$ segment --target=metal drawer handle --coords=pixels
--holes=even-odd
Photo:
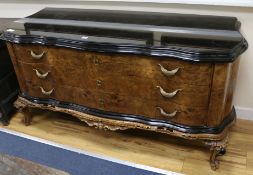
[[[168,113],[164,111],[161,107],[158,107],[156,108],[160,110],[160,114],[165,117],[172,118],[176,116],[176,114],[180,111],[175,111],[171,113]]]
[[[48,75],[50,72],[50,71],[47,72],[43,74],[38,71],[37,69],[32,69],[36,72],[36,76],[41,79],[45,79]]]
[[[177,68],[172,70],[168,70],[164,68],[161,64],[157,64],[160,66],[162,73],[166,75],[167,76],[171,76],[176,74],[180,68]]]
[[[44,51],[40,54],[36,55],[38,54],[35,54],[31,49],[30,51],[30,55],[31,53],[32,58],[37,59],[41,59],[44,55],[46,52]]]
[[[42,88],[44,87],[40,87],[42,94],[47,95],[45,96],[49,96],[53,93],[54,89],[54,88],[49,91],[46,91]]]
[[[155,86],[160,89],[160,91],[161,95],[167,98],[171,98],[175,96],[178,92],[182,90],[183,89],[178,89],[174,91],[169,93],[164,91],[165,90],[161,87],[159,86]]]

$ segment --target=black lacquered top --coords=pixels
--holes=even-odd
[[[26,18],[17,21],[7,30],[2,34],[2,39],[16,43],[34,43],[52,46],[67,47],[77,49],[101,52],[122,53],[127,53],[153,56],[168,57],[192,61],[205,62],[232,62],[242,53],[247,49],[247,42],[239,32],[240,26],[240,22],[234,17],[207,16],[201,15],[191,15],[143,12],[112,11],[106,10],[63,9],[57,8],[46,8]]]

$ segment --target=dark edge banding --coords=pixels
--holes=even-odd
[[[216,52],[208,51],[203,51],[193,50],[189,48],[182,48],[168,47],[164,48],[154,47],[149,47],[126,44],[124,45],[119,44],[101,43],[89,42],[67,39],[51,37],[46,37],[34,35],[19,35],[7,32],[4,32],[0,37],[0,39],[13,43],[18,44],[36,44],[55,47],[59,47],[70,48],[85,51],[92,51],[106,53],[116,53],[133,54],[149,56],[163,57],[164,59],[169,58],[193,62],[198,62],[213,63],[211,62],[220,63],[224,63],[231,62],[235,61],[238,56],[244,52],[248,47],[248,43],[244,38],[233,48],[229,50],[223,51],[214,51]]]

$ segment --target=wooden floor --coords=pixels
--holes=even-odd
[[[209,150],[203,146],[194,144],[194,142],[174,138],[166,135],[136,130],[120,131],[116,132],[99,130],[89,127],[83,123],[75,120],[66,120],[72,116],[52,112],[34,111],[35,115],[31,126],[24,126],[21,121],[22,117],[22,114],[15,114],[10,125],[6,128],[34,136],[94,153],[132,162],[180,173],[186,174],[203,175],[216,174],[249,175],[253,175],[253,121],[237,120],[236,124],[232,129],[226,155],[218,158],[221,160],[220,168],[216,171],[211,171],[209,164]]]

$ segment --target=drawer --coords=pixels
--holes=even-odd
[[[209,86],[211,82],[211,77],[213,69],[213,64],[198,64],[190,63],[178,60],[170,59],[166,58],[166,59],[157,58],[153,57],[148,57],[133,55],[123,55],[115,54],[110,57],[106,56],[106,57],[99,55],[97,59],[99,63],[97,67],[97,71],[98,75],[102,75],[106,77],[116,76],[118,78],[119,76],[128,77],[132,77],[147,78],[164,81],[168,81],[172,83],[182,84],[199,85],[204,85]],[[168,76],[164,74],[161,70],[161,66],[168,71],[176,70],[178,67],[178,71],[174,75]]]
[[[194,126],[204,126],[206,123],[207,107],[190,107],[170,102],[160,102],[149,100],[145,100],[138,98],[134,96],[122,96],[116,95],[112,93],[102,93],[93,91],[89,91],[81,89],[76,89],[76,99],[80,105],[98,109],[105,111],[124,114],[130,114],[134,115],[145,116],[146,118],[162,120],[167,121]],[[179,111],[173,118],[167,117],[162,115],[160,111],[157,107],[161,107],[166,113],[171,113],[175,111]]]
[[[76,93],[73,87],[63,86],[53,86],[55,85],[42,86],[32,83],[34,82],[31,82],[27,83],[27,85],[28,87],[26,93],[31,96],[34,97],[36,97],[44,99],[53,99],[58,100],[63,102],[74,103],[78,104],[78,102],[76,100]],[[49,94],[51,95],[47,95],[43,94],[41,87],[42,87],[44,91],[48,93],[48,92],[53,91]]]
[[[27,83],[31,83],[36,84],[40,86],[51,86],[55,82],[53,74],[51,67],[42,63],[24,63],[20,61],[18,61],[19,66],[24,78],[26,82]]]
[[[48,61],[50,57],[50,54],[47,47],[45,46],[38,45],[24,44],[13,44],[13,46],[17,60],[27,63],[43,63],[48,64]]]
[[[155,118],[161,119],[169,121],[176,123],[193,126],[205,126],[206,124],[208,107],[192,107],[181,105],[175,104],[175,103],[160,101],[161,102],[156,102],[156,106],[160,108],[158,108],[156,109],[156,113]],[[175,116],[169,116],[165,115],[165,114],[169,114],[172,115],[176,111]],[[166,113],[162,115],[161,109]]]
[[[45,86],[52,85],[52,84],[59,85],[83,88],[88,88],[93,89],[96,85],[96,81],[92,79],[92,74],[87,71],[87,69],[77,69],[66,65],[66,67],[64,66],[57,66],[53,67],[49,65],[47,65],[43,63],[26,63],[19,61],[18,62],[19,66],[24,78],[27,83],[31,83],[36,84],[41,86]]]
[[[95,88],[94,86],[95,80],[92,87],[94,87],[93,89],[97,89],[101,92],[106,92],[113,93],[117,95],[132,96],[146,100],[161,101],[177,103],[177,104],[194,107],[204,107],[208,106],[209,100],[210,86],[202,86],[172,83],[168,81],[164,81],[153,79],[134,77],[125,77],[121,76],[113,77],[114,76],[109,77],[105,77],[101,76],[102,77],[96,77],[98,82]],[[172,94],[169,97],[168,94]]]

